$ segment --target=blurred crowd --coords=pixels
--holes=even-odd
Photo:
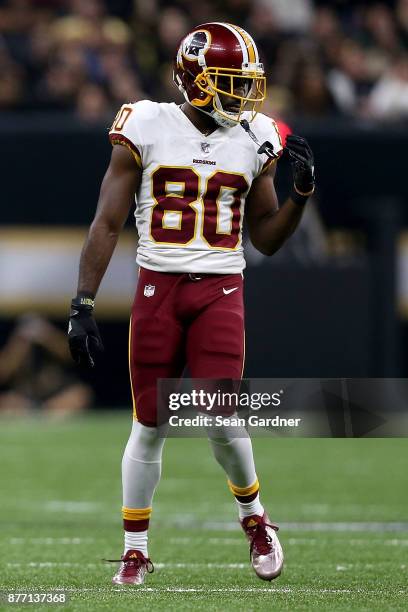
[[[80,379],[70,356],[65,333],[48,320],[35,313],[27,313],[16,320],[15,325],[5,343],[0,346],[0,417],[39,415],[54,419],[62,419],[87,410],[92,405],[93,395],[91,388]]]
[[[408,0],[397,0],[387,2],[296,0],[60,0],[0,0],[0,111],[64,111],[73,113],[85,122],[103,121],[111,117],[122,103],[145,98],[167,101],[180,98],[172,80],[172,62],[179,41],[193,26],[211,20],[234,22],[248,29],[258,43],[267,71],[269,86],[268,110],[289,119],[292,115],[314,117],[342,115],[385,120],[408,118]]]

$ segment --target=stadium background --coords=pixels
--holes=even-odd
[[[146,97],[166,101],[180,98],[171,78],[172,58],[179,39],[192,25],[214,18],[235,21],[251,30],[261,50],[268,74],[269,96],[264,110],[289,124],[294,131],[308,137],[316,154],[318,190],[301,229],[280,254],[268,260],[248,248],[247,297],[247,376],[402,376],[407,373],[406,320],[408,309],[408,243],[405,239],[407,188],[404,167],[408,110],[408,2],[326,2],[262,0],[231,0],[201,3],[110,0],[12,0],[0,2],[0,156],[4,179],[2,185],[0,285],[0,337],[5,340],[18,313],[34,311],[47,314],[59,323],[65,322],[69,298],[75,291],[77,263],[84,230],[92,219],[100,183],[111,152],[105,132],[121,103]],[[126,362],[127,319],[136,277],[133,262],[136,239],[130,218],[128,235],[124,238],[100,292],[96,311],[108,349],[91,381],[96,391],[96,405],[125,405],[128,401]],[[286,161],[279,163],[278,190],[282,200],[289,186],[290,172]]]
[[[86,228],[92,219],[101,180],[111,154],[106,132],[121,103],[146,97],[162,101],[181,100],[171,78],[171,63],[178,41],[193,25],[214,19],[235,22],[251,31],[263,55],[269,86],[265,110],[308,139],[315,153],[318,188],[299,231],[279,254],[269,260],[248,247],[246,282],[248,376],[378,377],[407,375],[408,260],[406,155],[408,116],[408,0],[384,2],[290,0],[202,0],[198,2],[145,0],[0,0],[0,162],[2,181],[0,215],[0,351],[24,314],[39,313],[65,332],[70,297],[75,293],[79,254]],[[67,553],[69,562],[111,555],[118,536],[119,457],[130,423],[121,416],[92,417],[84,424],[50,425],[29,421],[2,423],[1,456],[4,473],[3,517],[8,559],[20,564],[25,555],[20,548],[8,548],[12,539],[30,544],[32,558],[60,561],[59,548],[44,552],[44,540],[81,533],[85,541],[94,527],[85,505],[106,503],[99,517],[110,543],[101,552],[95,543],[83,555]],[[276,520],[406,520],[405,444],[392,440],[365,446],[343,446],[336,440],[310,447],[305,441],[256,441],[260,474],[270,479],[270,464],[284,463],[274,478],[274,494],[265,489],[266,502],[276,503]],[[106,349],[95,371],[78,374],[93,391],[95,411],[130,406],[127,363],[128,316],[136,278],[134,262],[136,243],[131,217],[97,299],[96,314]],[[203,492],[204,482],[216,509],[230,503],[227,492],[220,494],[221,478],[215,486],[206,453],[190,440],[178,452],[172,443],[168,454],[170,481],[159,498],[157,519],[163,521],[176,493],[188,510],[191,499],[176,486],[188,482],[199,509],[191,507],[201,521],[209,500]],[[336,545],[349,561],[348,539],[334,545],[328,534],[314,559],[309,541],[303,540],[304,552],[297,552],[298,569],[287,577],[296,587],[310,565],[321,575],[321,587],[339,584],[338,573],[328,574],[329,558],[335,563]],[[393,601],[398,609],[399,577],[395,557],[383,557],[383,582],[395,590],[365,601],[370,610]],[[277,185],[281,200],[289,188],[290,168],[285,159],[279,162]],[[46,584],[45,574],[34,568],[28,576],[20,567],[19,584]],[[202,463],[202,480],[200,487],[182,453],[192,452]],[[375,562],[381,540],[359,534],[367,545],[364,560]],[[219,609],[224,596],[206,593],[206,609]],[[57,578],[77,585],[74,565]],[[0,367],[0,392],[8,392],[10,384]],[[369,583],[382,586],[377,573],[365,568]],[[320,594],[322,610],[336,607],[326,599]],[[202,569],[188,571],[202,585]],[[204,559],[214,554],[201,543]],[[382,486],[382,504],[378,505],[378,483]],[[300,600],[291,600],[288,609],[295,609]],[[9,566],[11,586],[16,575]],[[109,580],[105,569],[100,584]],[[220,579],[214,568],[213,585]],[[57,459],[50,471],[50,455]],[[296,475],[290,468],[295,457]],[[191,551],[184,559],[194,561]]]

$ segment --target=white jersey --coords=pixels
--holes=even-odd
[[[239,273],[245,268],[242,241],[242,229],[245,201],[253,180],[269,166],[270,160],[266,155],[257,153],[258,147],[240,125],[230,128],[219,127],[207,137],[198,130],[175,103],[158,103],[145,100],[122,106],[110,131],[111,144],[121,143],[129,147],[143,170],[140,188],[136,196],[135,216],[139,239],[136,263],[148,269],[165,272],[210,273],[228,274]],[[269,139],[277,153],[282,152],[282,145],[275,121],[259,113],[250,125],[260,144]]]

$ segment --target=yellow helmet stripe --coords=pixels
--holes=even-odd
[[[253,40],[246,31],[239,27],[232,24],[227,24],[232,27],[241,35],[243,39],[248,52],[249,63],[257,63],[257,55],[255,45]]]

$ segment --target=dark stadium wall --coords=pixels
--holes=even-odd
[[[266,265],[248,269],[245,278],[246,323],[246,354],[245,377],[370,377],[381,376],[382,353],[381,336],[376,330],[377,316],[375,309],[369,307],[371,299],[371,287],[368,261],[362,265],[336,269],[332,266],[326,266],[319,269],[296,269],[289,267],[271,267]],[[131,402],[128,374],[128,322],[124,320],[110,321],[98,319],[106,351],[99,358],[97,368],[91,371],[82,371],[80,376],[94,387],[96,394],[96,405],[108,408],[116,406],[130,406]],[[11,327],[11,322],[3,319],[0,323],[0,337],[5,338]],[[66,329],[66,320],[57,322],[62,329]]]
[[[22,223],[67,225],[88,224],[93,215],[101,181],[110,156],[111,147],[107,137],[107,125],[89,126],[70,119],[44,117],[36,118],[21,117],[17,125],[4,114],[0,121],[0,158],[4,175],[9,179],[3,183],[2,193],[1,222],[8,224]],[[359,200],[363,198],[394,197],[408,200],[408,184],[401,169],[401,161],[406,155],[406,131],[395,125],[386,129],[354,122],[324,120],[314,123],[295,123],[294,131],[302,134],[310,140],[315,154],[320,209],[327,226],[362,226],[367,210],[359,208]],[[408,213],[405,211],[405,222],[408,223]],[[22,156],[22,150],[29,153]]]
[[[248,269],[246,276],[247,337],[246,376],[311,376],[315,377],[400,376],[407,373],[408,355],[402,351],[402,330],[397,317],[395,299],[395,246],[397,233],[408,221],[401,202],[408,200],[408,184],[398,162],[405,157],[404,131],[397,129],[368,131],[354,123],[295,124],[294,130],[308,137],[316,154],[319,210],[327,227],[358,228],[366,234],[367,254],[356,264],[339,265],[334,262],[307,268],[263,264]],[[0,122],[0,159],[4,177],[0,217],[2,226],[88,225],[93,217],[101,180],[110,156],[106,126],[88,127],[72,120],[62,121],[61,117],[30,120],[23,117],[17,127],[5,117]],[[127,358],[128,322],[123,318],[104,320],[100,317],[100,326],[107,349],[96,371],[82,375],[95,386],[97,406],[130,405]],[[0,323],[0,345],[13,325],[14,313],[2,311]],[[278,190],[283,196],[290,173],[288,166],[280,162]],[[60,327],[65,328],[66,323],[58,314]]]

